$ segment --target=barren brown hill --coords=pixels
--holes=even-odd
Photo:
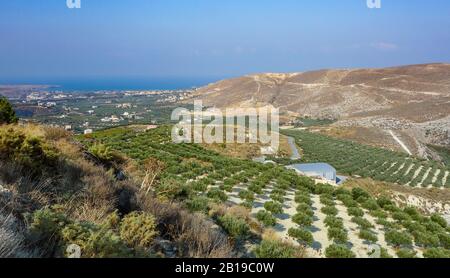
[[[450,64],[423,64],[388,68],[374,69],[323,70],[299,73],[285,74],[268,73],[252,75],[221,81],[199,89],[194,93],[194,98],[203,100],[204,104],[221,108],[228,107],[254,107],[270,104],[280,108],[282,112],[292,117],[301,116],[309,116],[317,118],[329,118],[338,119],[336,126],[352,126],[373,127],[387,131],[391,130],[400,137],[404,134],[411,137],[404,140],[414,142],[408,146],[417,154],[424,155],[424,143],[430,143],[444,145],[450,145],[450,140],[448,136],[450,128]],[[392,144],[398,144],[395,139]]]

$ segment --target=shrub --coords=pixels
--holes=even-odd
[[[217,201],[225,202],[228,198],[227,194],[221,190],[216,188],[208,191],[207,196],[208,197]]]
[[[0,158],[14,162],[31,169],[33,171],[42,170],[56,165],[57,156],[54,150],[40,139],[40,138],[27,135],[22,131],[12,128],[2,129],[0,131]]]
[[[394,258],[388,253],[387,249],[383,248],[380,248],[380,258],[386,259],[389,258]]]
[[[62,238],[64,242],[62,250],[65,251],[67,246],[74,243],[81,247],[81,256],[87,258],[117,258],[130,257],[133,255],[132,250],[127,247],[120,237],[113,231],[104,227],[99,227],[86,223],[74,223],[65,227],[62,232]]]
[[[327,215],[330,216],[336,216],[338,213],[338,209],[333,206],[326,206],[322,208],[321,211],[322,212]]]
[[[288,235],[303,243],[305,245],[312,245],[314,241],[312,233],[306,230],[302,229],[290,228],[288,231]]]
[[[263,187],[260,185],[253,183],[248,186],[248,190],[249,190],[257,194],[263,194]]]
[[[264,240],[255,248],[254,252],[257,258],[294,258],[297,252],[296,248],[289,244],[280,241],[274,240]]]
[[[428,247],[439,247],[440,243],[440,239],[439,239],[438,235],[435,235],[429,232],[427,232],[413,231],[412,233],[414,237],[415,241],[416,244],[421,246]]]
[[[438,234],[438,238],[439,236],[441,246],[447,249],[450,249],[450,234],[443,232],[439,233]]]
[[[119,155],[108,146],[104,145],[105,144],[96,143],[89,148],[89,152],[99,160],[104,163],[109,163],[115,161],[121,161],[122,159]]]
[[[371,224],[371,222],[366,219],[365,219],[361,217],[353,217],[352,220],[355,223],[362,229],[370,229],[375,227]]]
[[[362,209],[354,207],[350,207],[352,208],[348,208],[348,214],[351,216],[357,217],[361,217],[364,216],[364,211]]]
[[[378,239],[376,235],[372,232],[370,230],[362,229],[361,231],[360,229],[359,236],[360,238],[369,242],[374,243],[378,241]]]
[[[325,225],[329,228],[345,229],[344,228],[343,219],[337,218],[333,216],[327,216],[324,221]]]
[[[273,213],[274,214],[281,214],[283,213],[283,209],[281,204],[276,202],[271,201],[264,203],[264,208],[268,211]]]
[[[0,125],[3,124],[8,124],[17,123],[18,119],[12,106],[8,100],[4,97],[0,97]]]
[[[377,202],[380,207],[385,208],[386,206],[393,205],[393,202],[388,197],[382,196],[377,199]]]
[[[364,190],[360,188],[353,188],[351,192],[352,196],[354,200],[362,200],[361,197],[363,197],[363,199],[367,199],[371,197],[370,196],[369,193]]]
[[[348,237],[347,233],[344,229],[336,228],[329,228],[328,231],[328,238],[331,240],[335,241],[335,242],[344,244],[345,243],[348,241]]]
[[[447,222],[443,217],[438,214],[434,213],[436,214],[431,215],[430,219],[434,222],[440,225],[441,227],[446,228],[447,226]]]
[[[374,217],[379,218],[386,219],[388,215],[387,214],[387,213],[380,209],[373,211],[370,212],[370,214]]]
[[[259,210],[256,216],[257,220],[261,222],[264,226],[268,227],[275,226],[277,222],[276,218],[270,213],[264,210]]]
[[[332,198],[328,198],[328,195],[327,197],[323,197],[322,198],[323,194],[320,199],[321,203],[326,206],[335,206],[335,203],[333,199]]]
[[[295,202],[299,204],[305,204],[309,206],[311,206],[313,203],[309,195],[309,194],[307,195],[296,195],[295,198]]]
[[[243,190],[239,192],[239,197],[244,200],[251,202],[253,202],[255,199],[254,192],[252,192],[247,190]]]
[[[270,196],[271,199],[277,202],[282,203],[286,200],[285,199],[283,195],[276,193],[272,193]]]
[[[218,222],[231,237],[237,239],[245,238],[249,233],[249,227],[244,219],[237,218],[233,216],[229,215],[226,215],[218,217]]]
[[[46,208],[36,211],[32,214],[28,216],[29,220],[27,221],[30,223],[29,230],[32,241],[37,242],[47,242],[51,245],[50,243],[57,244],[60,239],[59,236],[62,230],[66,225],[71,224],[71,222],[64,213],[62,207],[58,206],[54,206],[52,207]]]
[[[406,213],[410,216],[411,216],[412,219],[417,220],[420,218],[420,214],[417,210],[416,208],[412,207],[406,207],[402,210]]]
[[[205,197],[201,196],[197,196],[186,201],[186,205],[190,211],[197,212],[201,212],[205,213],[208,212],[209,199]]]
[[[157,235],[155,219],[152,215],[146,213],[138,212],[132,212],[124,217],[120,225],[120,237],[131,247],[137,248],[138,247],[145,248],[149,248],[152,244],[154,239]]]
[[[423,254],[424,258],[441,258],[439,259],[446,258],[450,258],[450,252],[448,249],[440,248],[432,248],[424,251]]]
[[[292,221],[297,224],[304,227],[311,226],[313,222],[313,218],[310,216],[304,213],[299,212],[293,216],[292,217]]]
[[[398,211],[399,212],[395,212],[392,214],[392,218],[395,220],[400,221],[398,222],[407,221],[411,221],[411,216],[408,214],[404,212]]]
[[[354,253],[350,250],[342,245],[333,244],[326,248],[325,254],[327,258],[354,258],[356,257]]]
[[[374,199],[371,198],[367,200],[362,204],[362,207],[370,211],[374,211],[379,209],[380,208],[378,204]]]
[[[410,249],[402,248],[404,249],[399,249],[396,253],[399,258],[416,258],[417,252],[411,249]]]
[[[405,246],[412,245],[412,239],[410,235],[404,232],[394,231],[396,230],[391,230],[385,233],[385,238],[388,243],[393,245],[397,247],[401,246]]]
[[[48,256],[66,256],[65,251],[68,245],[75,243],[81,247],[81,253],[83,257],[92,258],[121,257],[127,257],[136,254],[130,249],[113,228],[114,225],[111,216],[101,226],[86,222],[81,223],[70,221],[64,213],[62,207],[54,206],[55,207],[46,208],[39,210],[28,216],[30,225],[29,228],[30,236],[30,240],[36,244],[45,244]],[[137,227],[135,231],[139,231],[141,227]],[[137,234],[142,236],[142,233]]]

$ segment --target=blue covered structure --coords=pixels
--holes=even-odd
[[[293,169],[307,176],[312,177],[320,177],[332,182],[336,183],[337,182],[337,178],[336,169],[332,166],[326,163],[309,163],[307,164],[295,164],[288,166],[288,168]]]

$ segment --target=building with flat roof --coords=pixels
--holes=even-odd
[[[301,174],[311,177],[324,179],[330,182],[336,183],[337,181],[336,169],[332,166],[326,163],[310,163],[306,164],[294,164],[286,167],[289,169],[293,169],[300,173]]]

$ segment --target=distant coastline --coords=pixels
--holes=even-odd
[[[90,91],[113,90],[174,90],[189,89],[204,86],[224,78],[218,77],[219,78],[210,77],[208,78],[169,78],[147,79],[118,79],[110,78],[106,79],[72,80],[23,80],[4,81],[0,80],[0,87],[14,86],[17,87],[24,86],[35,87],[39,87],[42,89],[46,89],[62,91]]]

